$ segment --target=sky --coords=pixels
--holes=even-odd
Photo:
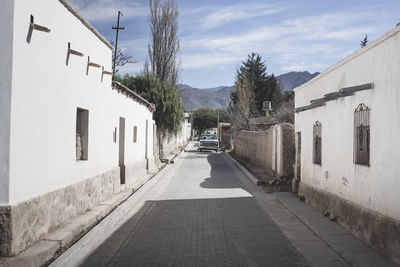
[[[322,72],[340,60],[360,49],[360,42],[366,34],[370,43],[396,26],[400,21],[400,0],[317,0],[282,0],[278,1],[244,0],[177,0],[179,12],[179,28],[181,73],[180,82],[198,88],[208,88],[233,85],[236,71],[251,52],[260,53],[267,66],[267,73],[278,75],[292,71]],[[142,71],[144,62],[148,57],[147,47],[150,39],[148,20],[148,0],[70,0],[71,4],[108,40],[115,40],[115,31],[110,28],[116,25],[118,9],[123,13],[119,24],[126,28],[120,32],[118,45],[126,54],[131,55],[138,63],[126,65],[119,71],[123,74],[127,73],[133,75]]]

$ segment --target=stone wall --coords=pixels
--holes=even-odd
[[[400,262],[400,222],[358,205],[352,202],[328,192],[320,190],[314,187],[301,182],[299,188],[299,196],[303,196],[306,202],[324,212],[334,219],[340,224],[349,230],[359,238],[399,264]]]
[[[281,176],[293,177],[294,149],[294,133],[292,125],[284,123],[275,125],[264,131],[242,131],[234,133],[234,146],[236,154],[262,167],[266,167],[271,169]]]
[[[7,256],[12,256],[24,250],[35,242],[39,240],[46,234],[61,225],[66,223],[76,216],[86,211],[101,202],[112,197],[115,191],[119,191],[118,187],[120,178],[119,167],[83,181],[43,195],[10,206],[4,206],[0,208],[0,255]]]

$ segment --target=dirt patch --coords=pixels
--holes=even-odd
[[[262,167],[251,162],[241,157],[234,153],[234,151],[230,151],[229,154],[238,161],[244,166],[256,177],[260,180],[266,182],[263,186],[263,190],[268,193],[277,192],[291,192],[292,188],[291,183],[292,185],[292,178],[287,177],[277,176],[271,169]]]

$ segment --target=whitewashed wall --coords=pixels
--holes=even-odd
[[[113,142],[114,127],[119,127],[119,117],[125,117],[126,138],[125,159],[126,164],[144,160],[145,150],[145,129],[146,119],[153,125],[152,114],[146,107],[111,89],[111,75],[104,75],[102,80],[101,69],[89,67],[87,74],[87,55],[94,62],[104,66],[106,71],[111,71],[111,50],[58,1],[50,0],[35,1],[31,0],[15,0],[13,51],[13,62],[11,120],[10,184],[9,203],[17,203],[103,173],[118,166],[118,142]],[[87,161],[76,161],[75,144],[76,111],[77,107],[89,110],[89,145]],[[35,22],[51,29],[50,33],[33,31],[30,42],[27,42],[30,14],[35,15]],[[84,57],[70,55],[67,65],[67,42],[71,42],[71,48],[84,53]],[[138,127],[138,143],[133,143],[132,138],[134,125]],[[151,143],[153,139],[149,137],[149,151],[153,151]],[[149,127],[149,136],[152,137],[152,127]]]
[[[0,204],[8,203],[9,193],[8,195],[9,187],[9,159],[10,127],[11,97],[12,75],[13,27],[12,23],[13,17],[14,1],[10,0],[5,0],[1,2],[0,15],[0,62]]]
[[[295,89],[295,107],[310,105],[310,100],[320,98],[325,94],[337,91],[341,88],[369,83],[374,83],[375,89],[357,92],[353,95],[327,102],[325,106],[320,107],[296,114],[295,119],[295,132],[301,132],[301,182],[313,187],[341,197],[363,207],[395,219],[400,220],[399,195],[400,181],[399,177],[400,169],[400,140],[399,136],[400,122],[399,104],[400,98],[400,27],[396,27],[386,35],[335,65],[314,79],[302,86]],[[353,145],[354,111],[361,102],[370,107],[370,166],[357,165],[353,163]],[[322,165],[312,164],[313,134],[313,125],[318,120],[322,125]]]

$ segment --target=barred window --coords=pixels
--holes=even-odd
[[[322,144],[321,133],[321,128],[322,126],[320,122],[318,121],[316,121],[313,127],[313,163],[321,165],[321,148]]]
[[[354,149],[353,162],[356,164],[365,165],[369,165],[370,161],[370,109],[362,103],[356,107],[354,114],[354,143],[353,145]]]

